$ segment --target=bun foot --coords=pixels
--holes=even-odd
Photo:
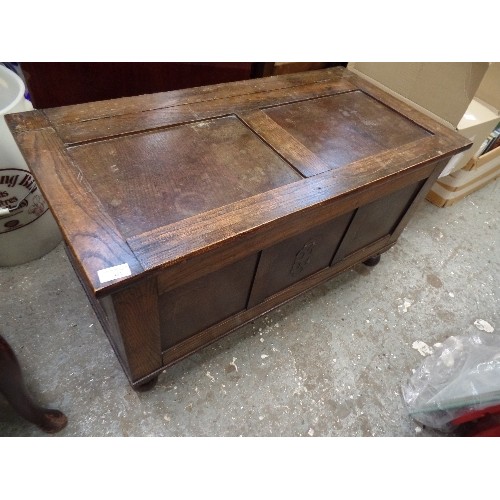
[[[371,267],[376,266],[380,261],[381,257],[380,255],[377,255],[373,256],[364,261],[363,262],[364,265]]]
[[[66,427],[68,420],[66,416],[59,410],[45,409],[40,416],[38,421],[33,422],[43,431],[51,434],[56,433]]]
[[[158,376],[157,376],[142,384],[135,386],[133,386],[133,389],[137,392],[145,392],[149,391],[155,387],[158,381]]]

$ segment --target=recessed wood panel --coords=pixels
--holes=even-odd
[[[354,91],[346,93],[268,108],[263,110],[269,117],[332,168],[339,167],[355,161],[417,140],[429,136],[427,131],[373,98],[360,91]]]
[[[314,273],[328,266],[352,216],[352,211],[329,222],[305,231],[296,237],[289,238],[263,251],[259,263],[249,304],[252,307],[273,294]]]
[[[251,285],[255,272],[258,255],[257,253],[215,272],[211,273],[163,294],[159,298],[162,349],[164,350],[193,335],[245,309],[248,299]]]
[[[333,263],[338,262],[348,255],[370,244],[391,233],[422,186],[424,181],[422,181],[408,186],[361,207],[357,210],[337,253],[334,258]]]
[[[174,127],[158,131],[128,136],[69,148],[70,153],[94,192],[115,221],[125,238],[142,233],[278,187],[303,178],[236,117],[229,116]]]

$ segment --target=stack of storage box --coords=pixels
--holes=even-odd
[[[500,176],[500,148],[496,148],[482,154],[482,145],[500,121],[500,63],[350,63],[348,68],[389,92],[401,98],[411,105],[456,130],[462,135],[473,141],[473,147],[452,159],[427,195],[427,199],[439,207],[450,206]]]
[[[492,134],[492,131],[500,124],[500,63],[491,63],[477,91],[475,96],[457,127],[458,132],[474,141],[471,149],[465,153],[461,159],[455,163],[451,162],[447,168],[449,174],[439,179],[428,194],[427,199],[438,206],[450,206],[500,176],[500,147],[484,151],[484,144]]]

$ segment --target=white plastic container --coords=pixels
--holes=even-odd
[[[43,256],[57,246],[62,237],[55,221],[6,124],[4,115],[33,109],[31,103],[24,98],[25,88],[24,83],[19,76],[0,64],[0,266],[10,266],[22,264]]]

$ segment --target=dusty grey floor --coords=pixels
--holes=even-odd
[[[401,384],[424,358],[411,345],[417,339],[431,345],[453,335],[472,332],[475,319],[487,320],[500,335],[498,280],[499,276],[499,185],[496,181],[452,207],[441,209],[424,202],[394,248],[383,255],[381,263],[373,269],[359,266],[283,306],[167,370],[160,377],[157,387],[149,393],[136,393],[130,386],[69,264],[61,245],[40,260],[22,266],[0,269],[0,328],[18,355],[29,389],[40,403],[65,411],[70,423],[58,436],[437,436],[443,434],[421,426],[408,417],[400,392]],[[20,420],[0,396],[0,436],[40,436],[45,434],[30,424]]]

